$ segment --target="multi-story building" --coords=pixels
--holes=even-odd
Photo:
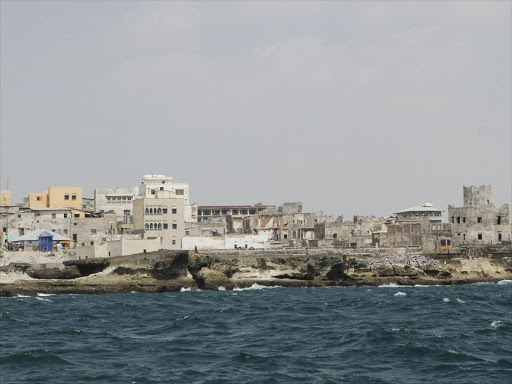
[[[172,177],[167,176],[163,175],[144,175],[139,186],[139,190],[138,197],[142,198],[146,198],[150,199],[155,197],[157,191],[169,191],[175,194],[177,198],[183,198],[185,205],[190,205],[189,196],[189,183],[172,183]]]
[[[185,235],[185,220],[184,215],[185,199],[176,196],[172,191],[156,190],[151,198],[141,198],[133,201],[134,222],[133,227],[135,233],[142,233],[144,238],[149,239],[160,237],[162,242],[162,249],[181,249],[182,244],[182,240]]]
[[[237,217],[241,217],[257,215],[261,212],[265,211],[269,206],[258,204],[254,205],[238,205],[216,206],[198,206],[198,210],[197,217],[199,222],[212,221],[209,219],[215,218],[228,217],[226,216]]]
[[[28,199],[28,205],[30,209],[61,208],[74,208],[82,211],[82,187],[52,187],[40,193],[30,193]]]
[[[464,207],[448,206],[448,214],[451,225],[453,237],[453,241],[456,246],[467,243],[474,244],[494,244],[506,241],[511,241],[510,216],[509,204],[504,204],[500,207],[496,207],[491,201],[491,185],[484,185],[482,186],[475,186],[463,187],[464,201]]]
[[[100,213],[105,213],[112,212],[116,214],[119,221],[128,224],[132,223],[133,209],[133,201],[138,195],[138,188],[132,188],[130,189],[95,189],[94,194],[95,212]]]

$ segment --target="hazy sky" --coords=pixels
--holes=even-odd
[[[492,184],[494,203],[511,203],[512,50],[511,1],[401,2],[196,2],[28,2],[1,1],[1,186],[5,189],[7,178],[16,200],[51,186],[82,185],[85,196],[93,197],[93,188],[134,187],[145,173],[172,175],[176,181],[190,182],[191,200],[200,204],[280,203],[284,201],[303,201],[306,211],[323,211],[331,215],[375,214],[380,216],[429,201],[445,211],[449,203],[462,206],[462,185]]]

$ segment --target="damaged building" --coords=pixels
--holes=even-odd
[[[511,241],[510,216],[509,204],[507,204],[497,207],[491,201],[491,185],[483,185],[481,186],[463,186],[464,206],[462,207],[448,206],[448,218],[452,228],[453,237],[453,241],[456,246],[464,244],[495,244]]]

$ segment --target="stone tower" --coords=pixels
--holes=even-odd
[[[477,207],[486,206],[491,204],[491,185],[483,185],[481,186],[473,186],[463,187],[464,191],[464,207]]]

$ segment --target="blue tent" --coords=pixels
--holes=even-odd
[[[53,247],[53,235],[50,233],[45,231],[40,234],[39,239],[39,251],[43,252],[47,252],[52,251]]]

